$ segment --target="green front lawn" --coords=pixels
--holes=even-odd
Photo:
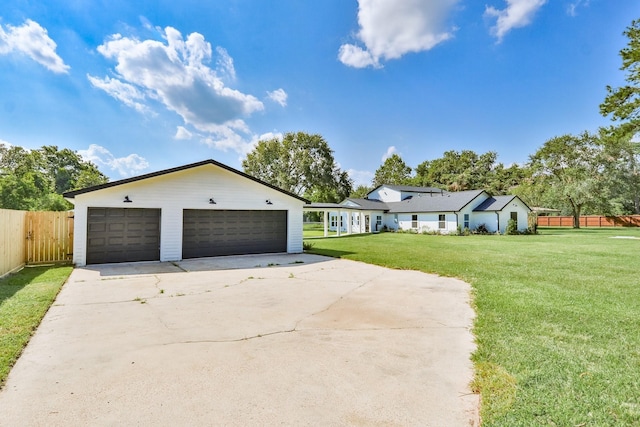
[[[476,368],[476,377],[472,386],[482,397],[481,415],[485,426],[523,426],[540,425],[579,426],[640,425],[640,229],[548,229],[535,236],[437,236],[387,233],[312,240],[314,253],[340,257],[395,268],[416,270],[461,278],[471,284],[477,316],[473,331],[479,346],[472,357]]]
[[[71,266],[61,267],[28,267],[13,275],[0,279],[0,387],[4,384],[11,368],[18,358],[72,270]]]

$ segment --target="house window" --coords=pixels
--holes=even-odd
[[[464,214],[464,228],[470,229],[470,225],[469,214]]]
[[[445,229],[446,227],[446,218],[445,214],[439,214],[439,223],[438,225],[439,229]]]
[[[417,229],[418,227],[418,216],[417,214],[413,214],[412,217],[412,221],[411,226],[413,229]]]
[[[332,227],[336,227],[337,225],[337,217],[335,216],[331,216],[330,221],[330,226]]]
[[[517,212],[510,212],[510,219],[514,221],[517,229],[518,225],[518,217]]]
[[[382,216],[380,215],[379,214],[376,218],[376,224],[378,228],[381,228],[382,224]]]

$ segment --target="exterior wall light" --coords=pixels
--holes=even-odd
[[[209,204],[216,204],[215,200],[212,198],[209,199]]]
[[[270,199],[268,199],[265,201],[267,205],[271,205],[273,204]]]
[[[129,198],[128,194],[126,197],[125,195],[123,202],[126,203],[130,203],[133,201]]]

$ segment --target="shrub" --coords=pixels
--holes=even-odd
[[[484,235],[489,234],[491,234],[485,224],[481,224],[475,229],[475,233],[478,234]]]
[[[312,249],[314,247],[314,243],[309,242],[305,241],[303,243],[303,249],[304,251],[308,251]]]
[[[506,229],[506,234],[511,235],[515,235],[520,234],[517,227],[517,222],[512,219],[509,219]]]

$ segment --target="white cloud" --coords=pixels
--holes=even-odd
[[[374,177],[374,173],[367,171],[360,171],[352,169],[348,169],[347,172],[349,176],[354,182],[354,188],[360,185],[367,186],[371,185]]]
[[[453,29],[446,30],[446,19],[460,0],[442,0],[438,1],[426,0],[359,0],[358,20],[360,29],[355,38],[364,44],[364,48],[355,44],[344,44],[340,47],[338,57],[343,64],[358,68],[363,68],[368,66],[381,67],[380,61],[399,58],[407,53],[426,51],[447,40],[453,36]]]
[[[56,52],[57,45],[48,35],[47,30],[40,26],[37,22],[27,19],[23,25],[17,27],[8,25],[4,28],[0,24],[0,54],[8,54],[15,52],[24,54],[53,72],[58,73],[68,73],[70,68]]]
[[[491,28],[491,33],[501,42],[504,36],[513,29],[523,27],[530,24],[535,14],[548,0],[505,0],[507,4],[505,9],[499,10],[491,6],[486,6],[485,13],[486,17],[497,18],[496,25]]]
[[[186,124],[205,134],[205,138],[211,146],[223,150],[232,149],[242,154],[250,140],[243,136],[250,133],[242,118],[264,109],[263,103],[253,96],[228,87],[223,80],[230,81],[236,80],[232,59],[224,48],[217,48],[216,70],[206,65],[211,62],[213,56],[211,46],[200,33],[191,33],[185,40],[179,31],[168,26],[163,33],[164,41],[150,40],[140,40],[115,34],[96,49],[105,57],[115,61],[115,78],[99,78],[88,76],[91,83],[127,105],[140,111],[142,107],[150,109],[150,102],[157,101],[170,111],[177,113]],[[182,131],[181,136],[187,135]]]
[[[174,138],[178,140],[188,140],[193,138],[193,134],[183,126],[178,126]]]
[[[589,0],[577,0],[567,5],[567,6],[566,10],[568,15],[574,17],[577,15],[577,9],[580,7],[588,7],[590,2]]]
[[[219,72],[223,75],[226,75],[227,79],[231,82],[235,82],[236,78],[236,74],[233,59],[224,48],[220,47],[216,47],[216,52],[218,53],[217,64]]]
[[[271,92],[267,92],[269,98],[273,101],[279,104],[283,107],[286,107],[287,103],[288,96],[286,92],[281,88],[280,88]]]
[[[93,86],[106,92],[115,99],[119,100],[129,107],[133,108],[142,113],[150,112],[150,109],[146,105],[141,102],[145,100],[145,95],[139,91],[136,87],[130,84],[126,83],[114,78],[106,77],[102,79],[87,75],[87,77]]]
[[[148,168],[149,164],[146,159],[136,154],[130,154],[125,157],[116,158],[111,152],[105,148],[95,144],[91,144],[87,150],[78,150],[78,154],[84,159],[92,162],[98,166],[108,167],[110,169],[118,172],[121,176],[125,177],[135,175]]]
[[[7,148],[11,147],[13,145],[9,143],[9,142],[2,139],[0,139],[0,145],[4,145]]]
[[[394,154],[397,154],[398,152],[395,146],[389,146],[387,150],[383,155],[381,159],[383,163],[385,161]]]

